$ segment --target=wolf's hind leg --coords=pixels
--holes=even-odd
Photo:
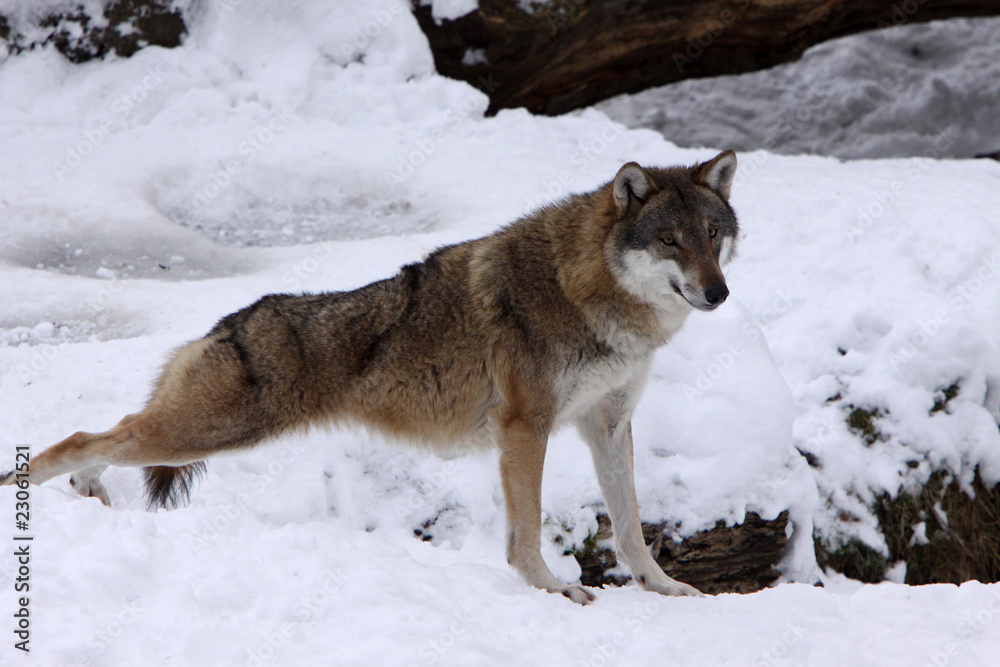
[[[104,465],[96,465],[76,472],[70,477],[70,484],[81,496],[98,498],[104,505],[110,507],[111,503],[106,488],[99,479],[108,466]],[[137,414],[127,416],[120,421],[118,425],[125,425],[134,420]]]
[[[219,451],[245,449],[305,421],[303,407],[288,398],[299,395],[295,392],[297,376],[283,377],[268,366],[266,357],[256,361],[248,356],[246,346],[238,341],[210,336],[181,347],[165,366],[150,401],[141,412],[126,417],[113,428],[103,433],[76,433],[41,453],[30,461],[29,479],[32,484],[40,484],[59,475],[80,471],[72,483],[83,495],[93,495],[107,503],[107,495],[99,481],[100,474],[107,465],[144,468],[148,502],[151,507],[174,506],[184,501],[195,478],[204,471],[204,459]],[[0,478],[0,484],[12,484],[16,480],[13,474]]]
[[[79,494],[86,497],[95,497],[110,506],[108,494],[99,477],[109,465],[146,468],[145,477],[150,506],[176,506],[187,498],[189,489],[197,475],[204,471],[204,464],[199,461],[209,453],[200,448],[185,446],[164,425],[163,415],[153,406],[136,415],[130,415],[109,431],[95,434],[79,432],[41,453],[30,462],[29,479],[32,484],[40,484],[62,474],[74,473],[69,481]],[[12,475],[0,483],[13,483],[14,479]]]
[[[111,429],[101,433],[77,432],[31,459],[29,469],[29,480],[36,486],[65,473],[76,473],[70,481],[82,495],[98,497],[106,504],[107,495],[99,478],[108,465],[141,466],[158,464],[183,465],[201,459],[200,452],[193,452],[183,448],[167,446],[162,437],[158,416],[152,411],[148,410],[138,414],[127,416]]]
[[[87,497],[97,497],[106,507],[111,505],[107,492],[100,480],[101,475],[107,467],[106,465],[96,465],[79,471],[73,474],[70,479],[71,486],[82,496]]]
[[[139,415],[133,414],[125,417],[111,430],[98,434],[78,432],[47,449],[30,460],[29,471],[29,479],[31,483],[40,484],[62,474],[80,471],[74,478],[79,480],[80,486],[70,480],[82,495],[97,497],[107,504],[107,495],[99,480],[108,462],[102,454],[101,446],[111,439]],[[13,472],[0,476],[0,485],[11,485],[17,480]]]
[[[63,474],[79,471],[106,467],[107,462],[102,454],[102,445],[112,437],[113,430],[102,433],[77,432],[31,459],[29,473],[30,482],[37,485]]]

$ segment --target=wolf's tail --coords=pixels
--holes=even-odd
[[[204,461],[200,461],[179,467],[167,466],[153,466],[143,468],[145,484],[147,507],[152,510],[159,508],[173,508],[186,504],[189,500],[191,488],[197,479],[206,473],[206,465]]]

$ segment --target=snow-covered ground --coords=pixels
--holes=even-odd
[[[322,432],[282,440],[243,456],[213,460],[189,507],[170,512],[144,512],[137,471],[111,468],[104,477],[115,508],[75,496],[65,476],[32,490],[31,649],[37,665],[303,665],[989,664],[1000,648],[1000,585],[864,586],[816,570],[811,536],[858,537],[882,547],[866,500],[923,481],[933,467],[1000,481],[1000,251],[996,245],[1000,165],[992,161],[852,161],[743,152],[732,199],[742,224],[741,256],[729,270],[730,301],[716,313],[692,315],[684,331],[660,354],[634,422],[638,492],[644,520],[669,520],[680,537],[755,510],[767,518],[790,508],[794,532],[784,582],[771,591],[700,599],[668,599],[629,587],[599,591],[597,603],[586,608],[522,585],[504,561],[503,507],[495,456],[487,454],[444,460],[354,432]],[[391,0],[286,4],[244,0],[188,7],[191,34],[182,49],[146,49],[130,59],[71,65],[49,50],[11,57],[0,73],[0,445],[9,466],[20,443],[39,451],[77,430],[102,431],[141,406],[160,363],[172,348],[204,334],[218,318],[269,292],[348,289],[385,276],[441,245],[485,234],[542,203],[607,182],[625,161],[664,166],[709,158],[717,149],[682,150],[650,130],[628,130],[594,109],[562,118],[537,118],[516,109],[486,120],[484,93],[434,74],[429,49],[410,12]],[[559,577],[573,581],[580,570],[554,538],[580,543],[595,526],[601,499],[585,446],[568,430],[552,439],[544,483],[545,557]],[[880,409],[883,440],[868,446],[844,424],[849,405]],[[15,612],[17,560],[5,546],[0,562],[4,614]],[[2,488],[2,540],[14,537],[14,490]],[[929,413],[941,390],[957,381],[961,391],[944,412]],[[0,663],[17,653],[10,633],[0,649]]]
[[[632,95],[622,95],[595,106],[629,127],[655,128],[676,145],[690,147],[724,145],[740,151],[764,149],[783,154],[813,153],[848,158],[921,157],[971,157],[1000,151],[1000,60],[996,56],[1000,35],[1000,18],[964,19],[888,27],[819,44],[808,50],[800,60],[766,70],[742,75],[684,81]]]

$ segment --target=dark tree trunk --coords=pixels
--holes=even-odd
[[[729,527],[720,521],[715,528],[700,532],[676,544],[664,533],[665,525],[643,524],[644,536],[654,558],[669,576],[691,585],[708,594],[756,592],[772,584],[780,574],[776,568],[784,554],[787,544],[788,511],[773,520],[764,520],[754,513],[748,513],[743,523]],[[573,552],[581,566],[581,583],[589,586],[622,585],[628,578],[607,573],[618,564],[611,546],[612,536],[610,520],[604,515],[598,515],[598,533],[586,542],[584,547]]]
[[[431,45],[438,73],[475,84],[490,96],[490,114],[504,108],[525,107],[534,113],[554,115],[590,105],[607,98],[689,78],[741,73],[761,69],[797,59],[807,48],[825,40],[865,30],[951,17],[1000,15],[1000,0],[898,0],[895,4],[870,0],[793,0],[779,3],[769,0],[553,0],[529,14],[521,9],[518,0],[480,0],[479,10],[458,19],[435,24],[429,8],[414,0],[415,14]]]

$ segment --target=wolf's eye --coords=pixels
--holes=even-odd
[[[672,235],[668,235],[661,237],[661,240],[664,245],[671,246],[675,246],[676,244]]]
[[[717,235],[719,230],[716,228],[712,228],[709,230],[709,234],[710,238],[715,238]]]

